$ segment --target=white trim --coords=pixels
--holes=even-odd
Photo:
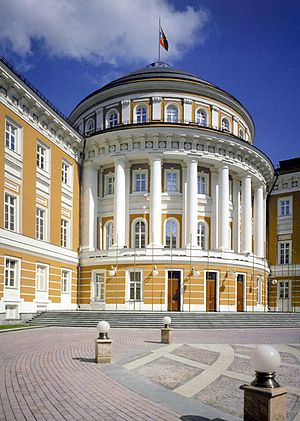
[[[132,194],[137,195],[143,195],[147,193],[148,193],[148,169],[140,169],[142,170],[137,169],[132,171]],[[145,174],[145,190],[141,191],[143,190],[137,191],[136,188],[136,175],[138,174]]]
[[[141,267],[128,267],[127,269],[126,267],[125,277],[126,281],[125,298],[125,303],[127,303],[131,309],[135,308],[136,310],[141,309],[143,308],[144,300],[144,269]],[[130,299],[130,273],[136,273],[138,272],[142,273],[141,274],[141,299],[139,300]]]
[[[149,109],[148,104],[147,104],[143,102],[139,102],[134,106],[133,111],[133,123],[139,124],[143,124],[142,122],[138,123],[137,120],[137,108],[145,108],[146,110],[146,121],[144,122],[149,122]]]
[[[178,123],[180,120],[180,110],[178,105],[180,104],[173,102],[174,101],[172,98],[172,102],[168,102],[165,106],[164,115],[164,122],[171,123]],[[167,120],[167,116],[168,112],[167,112],[169,107],[173,107],[176,108],[177,112],[177,117],[176,121],[169,121]]]
[[[91,271],[92,279],[91,291],[91,295],[90,299],[91,303],[95,302],[103,304],[104,303],[106,303],[106,270],[104,269],[95,269]],[[104,298],[102,299],[96,299],[95,294],[95,289],[96,277],[98,274],[101,275],[103,275],[104,283]]]
[[[107,128],[111,128],[117,126],[119,123],[120,125],[120,115],[117,109],[116,108],[112,108],[108,110],[107,109],[105,116],[105,127]],[[110,127],[110,116],[114,113],[116,113],[117,117],[117,124]]]
[[[145,226],[145,246],[144,248],[146,248],[148,244],[148,223],[146,219],[142,217],[137,217],[132,221],[131,228],[131,246],[133,249],[138,249],[136,248],[135,245],[135,224],[140,221],[144,222]],[[143,249],[141,248],[137,248],[139,249]]]
[[[164,189],[163,193],[172,194],[180,193],[180,171],[179,169],[175,169],[167,168],[165,169],[164,170]],[[168,190],[166,189],[167,185],[167,175],[172,173],[176,173],[176,190]]]
[[[48,293],[49,285],[49,265],[44,263],[36,262],[35,265],[36,284],[35,287],[36,293],[40,292],[44,293]],[[45,285],[45,289],[39,289],[38,286],[38,266],[43,267],[41,268],[46,269],[46,276]]]
[[[163,244],[166,248],[170,249],[174,247],[167,247],[166,242],[166,225],[168,221],[173,220],[175,221],[176,225],[176,247],[174,248],[178,249],[180,245],[180,224],[178,219],[174,217],[170,216],[172,217],[168,217],[164,222],[163,237]],[[170,241],[172,244],[172,240],[170,237]],[[169,245],[171,246],[171,244]]]

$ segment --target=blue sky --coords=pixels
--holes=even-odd
[[[299,120],[300,72],[300,2],[295,0],[87,0],[2,0],[0,23],[0,52],[31,82],[67,116],[77,103],[87,95],[109,81],[129,72],[145,66],[157,58],[157,23],[159,14],[170,45],[169,53],[162,53],[162,59],[176,67],[193,73],[228,91],[243,103],[254,118],[256,129],[255,145],[265,152],[276,165],[279,160],[300,156]]]

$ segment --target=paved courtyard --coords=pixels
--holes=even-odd
[[[233,421],[242,419],[243,395],[239,389],[239,385],[251,382],[254,376],[249,361],[249,355],[256,343],[272,343],[280,351],[282,362],[277,378],[280,383],[288,387],[288,420],[300,421],[300,333],[299,329],[197,330],[174,330],[174,343],[170,345],[160,344],[160,330],[112,329],[110,335],[113,340],[113,364],[97,365],[94,361],[94,340],[97,336],[95,328],[56,328],[52,327],[0,333],[0,420],[164,420]]]

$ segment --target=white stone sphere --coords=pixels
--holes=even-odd
[[[273,347],[269,345],[258,345],[252,352],[250,362],[254,369],[256,371],[264,373],[271,372],[275,372],[278,367],[280,366],[281,360],[279,352]]]
[[[100,321],[99,323],[98,321],[97,328],[98,332],[101,333],[107,334],[109,332],[110,328],[110,324],[106,321]]]
[[[170,325],[172,320],[171,321],[171,317],[167,316],[166,315],[163,319],[163,324],[168,326]]]

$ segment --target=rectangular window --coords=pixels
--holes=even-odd
[[[105,188],[106,195],[113,195],[114,193],[114,187],[115,177],[113,175],[109,175],[107,176],[106,176],[105,180],[106,190]]]
[[[288,199],[286,200],[280,200],[280,216],[289,216],[290,214],[290,200]]]
[[[105,280],[104,273],[97,273],[95,277],[94,292],[94,300],[100,301],[104,301],[105,299]]]
[[[38,264],[36,268],[36,278],[37,284],[36,286],[37,290],[42,291],[46,291],[47,289],[47,272],[48,274],[47,266],[41,265]]]
[[[206,194],[206,177],[200,174],[198,174],[197,178],[198,194]]]
[[[46,211],[40,208],[36,208],[36,239],[44,241],[47,238],[45,238],[46,218]]]
[[[287,264],[291,263],[290,260],[290,242],[280,242],[279,245],[279,260],[280,264]]]
[[[68,293],[70,292],[71,278],[71,272],[67,270],[62,270],[61,275],[61,291],[64,293]]]
[[[257,300],[257,304],[262,304],[262,278],[260,277],[258,277],[256,281],[257,285],[256,286]]]
[[[136,172],[134,175],[134,191],[137,192],[146,192],[147,176],[145,172]]]
[[[170,192],[177,192],[178,190],[178,172],[172,171],[168,171],[166,172],[165,181],[165,191]]]
[[[134,272],[130,272],[130,300],[139,301],[141,301],[141,290],[142,276],[142,272],[140,271],[136,271]]]
[[[287,281],[280,281],[279,284],[279,297],[280,299],[289,298],[289,282]]]
[[[49,172],[49,166],[50,150],[47,146],[38,141],[37,143],[36,150],[36,164],[38,168],[46,172]]]
[[[5,225],[4,223],[5,228],[12,231],[16,231],[16,222],[17,208],[16,210],[17,201],[16,197],[13,196],[7,193],[5,193],[5,204],[4,215]]]
[[[69,228],[70,226],[69,221],[65,220],[66,219],[61,219],[61,246],[66,248],[70,246],[69,245],[70,241],[69,242],[70,235]]]
[[[16,288],[18,285],[18,260],[7,258],[5,260],[5,287]]]
[[[71,169],[70,165],[63,161],[62,164],[62,183],[69,186],[71,185],[71,179],[70,175]]]
[[[6,121],[6,122],[5,143],[6,147],[11,150],[15,152],[17,152],[17,127],[15,126],[10,122]]]

